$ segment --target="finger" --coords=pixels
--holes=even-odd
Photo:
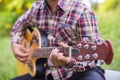
[[[16,58],[20,61],[22,62],[26,62],[27,60],[27,58],[22,58],[17,56]]]
[[[57,54],[60,50],[58,48],[54,48],[56,49],[53,49],[53,54]]]
[[[50,59],[50,60],[54,66],[57,66],[58,60],[57,55],[53,55]]]
[[[59,53],[58,59],[59,63],[58,61],[59,64],[57,65],[62,66],[66,64],[64,63],[66,63],[64,59],[66,58],[63,56],[63,53]]]
[[[63,56],[65,54],[60,52],[58,56],[58,60],[63,61],[65,61],[65,59],[67,57]]]
[[[56,57],[54,59],[53,57],[50,61],[52,62],[53,66],[57,66],[58,60]]]
[[[73,57],[66,57],[67,61],[67,65],[68,64],[71,62],[72,58]]]
[[[57,56],[57,55],[60,50],[56,48],[52,50],[49,58],[51,58],[53,55],[53,57]]]
[[[57,48],[53,49],[49,58],[50,58],[50,60],[54,66],[58,66],[59,63],[58,56],[63,54],[59,54],[59,52],[60,50]]]
[[[64,63],[62,59],[61,61],[61,59],[63,55],[63,53],[59,53],[51,55],[52,58],[51,59],[52,62],[55,67],[62,66]]]
[[[24,57],[27,57],[29,55],[29,51],[21,45],[15,45],[14,49],[13,47],[15,56],[22,57],[20,58]]]
[[[25,62],[25,63],[30,64],[31,64],[31,62],[28,58]]]
[[[30,64],[32,62],[27,58],[16,57],[18,60],[24,63]]]
[[[67,58],[61,55],[58,57],[59,62],[60,61],[64,61],[65,63],[67,59],[65,59]]]
[[[59,53],[58,60],[62,62],[63,63],[67,64],[71,61],[71,57],[67,57],[63,56],[63,53]]]
[[[29,53],[24,53],[20,51],[18,51],[15,55],[21,58],[23,58],[28,57]]]
[[[21,46],[19,51],[20,55],[21,56],[25,57],[29,55],[30,52],[31,51],[23,46]]]
[[[58,44],[62,47],[68,47],[68,45],[63,42],[61,42]]]
[[[29,53],[30,50],[21,45],[20,48],[21,51],[25,53]]]
[[[59,51],[58,58],[59,58],[65,54],[61,52],[60,53]]]

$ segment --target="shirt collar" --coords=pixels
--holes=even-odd
[[[42,3],[40,7],[40,9],[45,9],[47,6],[46,0],[42,0],[41,3]]]
[[[67,11],[69,7],[70,8],[72,5],[74,0],[59,0],[58,5],[63,11]]]
[[[59,8],[60,8],[64,11],[67,11],[72,5],[74,0],[59,0],[58,4],[57,4]],[[45,9],[47,6],[46,0],[44,0],[42,3],[41,7],[39,8],[41,9]]]

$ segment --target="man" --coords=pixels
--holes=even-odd
[[[29,59],[28,61],[29,50],[28,50],[20,44],[23,34],[26,28],[26,25],[29,25],[31,27],[36,26],[38,30],[42,30],[46,32],[48,40],[49,46],[63,46],[61,47],[71,46],[75,44],[78,41],[84,40],[85,41],[96,42],[100,40],[98,32],[98,28],[96,18],[92,10],[87,7],[87,6],[83,4],[81,0],[45,0],[41,1],[35,1],[30,9],[17,20],[13,28],[11,33],[12,47],[15,57],[20,61],[24,63],[30,63]],[[57,68],[49,70],[49,74],[46,74],[47,80],[93,80],[104,80],[104,73],[102,69],[97,65],[102,65],[100,61],[94,61],[95,60],[88,62],[84,67],[82,63],[78,64],[78,63],[75,58],[69,57],[64,57],[63,54],[65,53],[60,52],[59,49],[55,48],[57,49],[53,49],[50,56],[48,60],[48,66],[50,61],[54,66],[60,66],[60,68]],[[36,80],[33,76],[33,78],[30,76],[22,76],[14,79],[15,80]],[[61,67],[61,66],[65,66],[66,67]],[[98,64],[97,62],[98,62],[100,63]]]

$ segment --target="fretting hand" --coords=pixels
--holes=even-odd
[[[69,64],[72,58],[71,57],[67,57],[63,56],[65,54],[61,52],[60,51],[60,50],[56,48],[54,49],[53,49],[49,58],[50,61],[52,62],[53,66],[58,67],[63,66]],[[66,43],[61,42],[59,45],[62,47],[67,47],[69,45],[64,44]]]

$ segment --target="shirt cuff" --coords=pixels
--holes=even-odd
[[[11,45],[15,44],[19,44],[22,43],[18,40],[19,41],[11,41]]]

